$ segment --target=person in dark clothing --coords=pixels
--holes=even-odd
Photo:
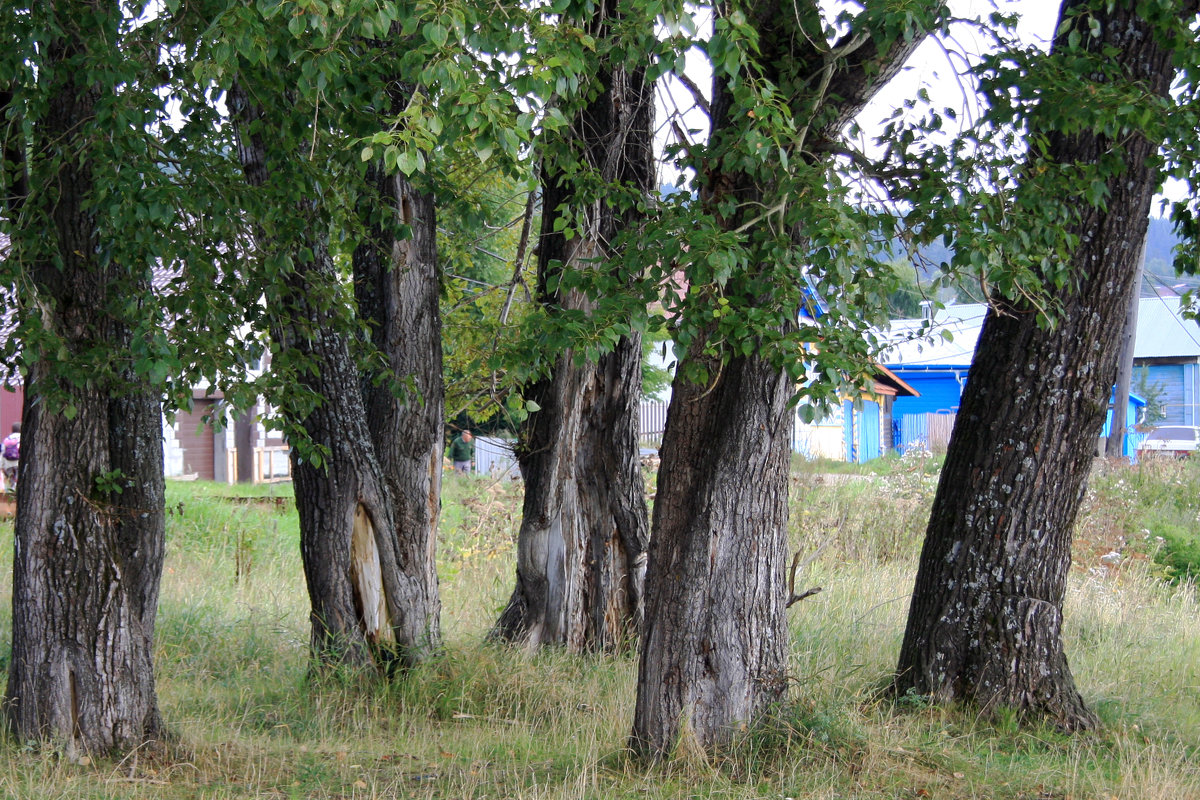
[[[470,473],[474,454],[474,443],[472,434],[470,430],[464,430],[451,441],[449,454],[455,470],[460,473],[465,474]]]

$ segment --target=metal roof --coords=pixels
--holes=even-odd
[[[887,330],[881,331],[881,338],[893,343],[880,353],[879,360],[890,367],[924,366],[966,367],[970,365],[987,308],[986,304],[962,304],[949,306],[936,312],[931,321],[920,319],[893,320]],[[1159,358],[1200,359],[1200,323],[1182,316],[1179,297],[1142,297],[1140,301],[1135,348],[1135,359]],[[921,336],[923,324],[929,326]]]
[[[1184,318],[1180,311],[1181,297],[1141,297],[1135,346],[1135,358],[1200,358],[1200,327],[1195,320]]]
[[[878,360],[892,368],[917,365],[924,366],[965,367],[970,365],[987,308],[986,304],[961,304],[937,310],[930,319],[904,319],[891,321],[889,329],[881,332],[881,338],[893,343],[880,353]]]

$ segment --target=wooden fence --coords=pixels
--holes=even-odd
[[[948,445],[956,417],[955,413],[923,413],[921,414],[908,414],[901,417],[901,435],[898,448],[901,453],[914,449],[922,448],[934,453],[944,453]]]
[[[655,401],[642,401],[640,405],[639,422],[639,444],[650,447],[657,447],[661,445],[662,437],[665,427],[668,403]]]
[[[291,480],[290,446],[285,445],[261,447],[254,448],[252,480],[255,484]],[[238,481],[237,449],[228,449],[225,454],[227,483],[232,484]]]

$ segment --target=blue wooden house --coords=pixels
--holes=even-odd
[[[1156,297],[1141,297],[1136,336],[1133,381],[1134,390],[1145,396],[1163,416],[1154,424],[1200,425],[1200,325],[1194,320],[1183,317],[1180,297]]]
[[[916,396],[916,390],[884,366],[875,365],[870,374],[868,383],[857,397],[845,399],[824,418],[812,423],[803,422],[798,409],[793,431],[792,450],[809,458],[826,458],[861,463],[880,457],[892,449],[893,409],[898,398]]]
[[[916,445],[936,450],[945,446],[956,414],[987,308],[984,304],[951,305],[926,319],[894,320],[887,335],[894,343],[881,358],[888,369],[920,394],[895,398],[892,434],[895,447],[902,452]],[[1200,327],[1180,315],[1178,298],[1142,298],[1135,350],[1135,388],[1142,366],[1152,386],[1158,381],[1165,406],[1181,418],[1178,424],[1197,424],[1183,420],[1200,418],[1197,412],[1197,368],[1200,363]],[[1126,410],[1128,434],[1125,442],[1126,455],[1131,455],[1138,437],[1132,427],[1143,421],[1147,400],[1138,394],[1131,394]],[[1111,411],[1102,435],[1106,437],[1111,421]]]
[[[916,396],[917,392],[901,378],[882,365],[875,364],[868,375],[866,384],[857,397],[843,399],[841,405],[823,419],[810,424],[802,419],[799,406],[793,421],[792,450],[810,459],[821,457],[858,463],[863,463],[880,457],[892,448],[893,409],[896,398]],[[804,305],[799,316],[801,322],[816,322],[829,313],[826,304],[811,277],[805,276]]]

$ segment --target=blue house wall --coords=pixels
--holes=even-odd
[[[853,401],[843,401],[843,438],[845,446],[846,460],[853,463],[864,463],[882,456],[881,435],[881,409],[877,402],[864,399],[860,399],[860,408],[856,408]]]
[[[919,397],[897,397],[893,408],[894,446],[903,451],[911,442],[928,439],[928,433],[924,428],[925,419],[908,419],[929,413],[944,413],[957,412],[969,368],[965,366],[914,366],[905,367],[895,366],[890,367],[893,372],[920,393]],[[1163,400],[1185,396],[1184,368],[1196,365],[1170,365],[1170,369],[1150,367],[1148,382],[1153,386],[1156,379],[1164,382]],[[1132,456],[1138,440],[1144,436],[1133,431],[1132,427],[1140,421],[1140,410],[1147,402],[1138,395],[1131,394],[1127,408],[1126,423],[1129,432],[1126,437],[1125,455]],[[1178,415],[1187,419],[1200,417],[1193,409],[1190,418],[1182,413],[1183,404],[1181,399],[1174,407]],[[1107,415],[1102,436],[1107,436],[1111,425],[1111,408]],[[1167,421],[1176,424],[1197,424],[1183,419],[1175,420],[1169,417]],[[1168,395],[1166,385],[1174,386],[1173,393]]]
[[[1147,401],[1138,395],[1130,393],[1127,404],[1125,425],[1126,429],[1122,450],[1122,455],[1135,459],[1137,447],[1147,434],[1136,431],[1135,427],[1141,420]],[[1110,437],[1113,413],[1112,403],[1115,399],[1115,389],[1110,399],[1110,405],[1106,413],[1105,422],[1100,435],[1101,440]]]
[[[905,415],[931,413],[945,413],[957,411],[969,367],[904,367],[890,366],[891,371],[921,394],[917,397],[896,397],[893,409],[893,418],[897,419]]]
[[[1195,363],[1153,363],[1134,367],[1133,384],[1141,390],[1144,379],[1146,391],[1158,391],[1157,399],[1166,415],[1164,419],[1154,424],[1200,425],[1200,386],[1200,370]]]

